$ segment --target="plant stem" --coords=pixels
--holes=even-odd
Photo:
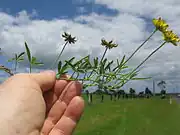
[[[127,63],[134,55],[147,41],[157,32],[157,29],[155,29],[145,41],[134,51],[135,52],[131,54],[131,56],[123,63]]]
[[[72,79],[73,77],[76,72],[74,71],[72,75],[71,76]]]
[[[155,53],[167,43],[165,42],[164,42],[156,49],[145,59],[131,72],[133,73],[135,71],[142,65]]]
[[[83,77],[82,84],[83,85],[84,84],[84,80],[87,74],[87,72],[86,72]]]
[[[9,68],[4,67],[6,66],[0,65],[0,70],[2,70],[9,74],[11,76],[13,76],[14,75]]]
[[[101,64],[103,60],[108,49],[107,46],[106,48],[100,61],[100,65]],[[89,75],[88,78],[90,78],[94,71],[95,70],[92,70]]]
[[[77,75],[75,79],[76,80],[78,80],[79,74],[78,72]]]
[[[58,60],[61,56],[64,50],[68,43],[69,42],[66,42],[63,47],[60,53],[52,66],[51,69],[55,68],[55,66]]]
[[[122,67],[132,58],[141,47],[143,47],[146,42],[157,32],[157,29],[155,29],[145,41],[133,52],[130,56],[121,66]],[[115,74],[119,72],[121,69],[122,68],[118,68],[115,72]],[[116,82],[117,84],[117,79]]]
[[[123,66],[130,60],[141,47],[154,35],[157,31],[157,29],[155,29],[145,41],[133,52],[130,56],[122,65]],[[119,69],[117,70],[116,71],[115,73],[116,73],[121,69]]]
[[[102,57],[100,61],[100,69],[102,65],[101,64],[103,60],[108,49],[107,46]],[[98,85],[102,86],[104,83],[104,73],[102,76],[102,80],[100,84]],[[102,87],[101,86],[100,91],[102,91]]]
[[[15,70],[14,68],[15,72],[16,73],[17,64],[17,60],[15,60]]]
[[[132,76],[132,72],[133,73],[142,65],[155,53],[167,43],[168,42],[164,42],[150,54],[135,68],[126,78],[128,78],[131,74]],[[128,80],[124,83],[123,84],[122,86],[128,82],[129,80],[130,79],[125,79]],[[117,84],[118,86],[121,82]],[[116,85],[115,84],[115,86],[116,86]]]
[[[30,62],[30,64],[29,67],[30,65],[29,73],[31,73],[32,69],[31,70],[32,66]]]
[[[108,49],[107,46],[106,48],[100,61],[100,64],[102,62]]]

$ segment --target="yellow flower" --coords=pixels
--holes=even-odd
[[[101,45],[106,47],[106,48],[110,49],[114,48],[118,46],[118,44],[114,44],[112,43],[113,41],[112,40],[108,42],[106,40],[102,39],[101,41]]]
[[[173,44],[173,45],[177,46],[177,42],[180,42],[180,38],[174,33],[173,32],[172,30],[170,31],[167,30],[163,32],[163,37],[165,41]]]
[[[152,21],[157,30],[158,30],[162,32],[166,31],[166,29],[170,26],[164,21],[166,20],[164,20],[160,17],[157,19],[153,19]]]

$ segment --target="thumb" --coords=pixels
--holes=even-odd
[[[55,84],[56,80],[56,76],[55,72],[50,70],[51,71],[46,71],[38,73],[32,73],[31,72],[30,77],[33,78],[40,87],[42,91],[43,92],[44,92],[52,88],[53,88],[53,87]]]

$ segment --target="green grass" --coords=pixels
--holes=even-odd
[[[110,97],[105,97],[104,103],[100,103],[100,101],[96,96],[95,102],[91,105],[86,104],[86,107],[83,115],[75,131],[74,135],[180,135],[180,105],[175,101],[170,105],[168,100],[161,100],[160,98],[146,99],[123,99],[116,101],[109,101]]]

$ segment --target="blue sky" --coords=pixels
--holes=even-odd
[[[16,2],[12,2],[12,0],[0,0],[0,46],[4,52],[8,55],[8,58],[14,56],[14,52],[19,53],[25,50],[23,45],[25,40],[27,41],[34,56],[41,60],[45,63],[45,70],[50,65],[57,55],[62,46],[58,46],[63,43],[60,35],[65,31],[69,32],[73,35],[78,37],[78,41],[75,46],[68,47],[63,54],[62,59],[68,58],[72,56],[80,57],[88,54],[92,54],[92,56],[101,56],[104,50],[100,45],[100,39],[103,37],[108,40],[112,39],[119,44],[118,48],[107,53],[107,57],[114,60],[117,58],[122,58],[123,54],[130,55],[135,48],[146,39],[154,27],[151,22],[152,18],[161,16],[165,19],[173,30],[178,34],[180,30],[179,20],[180,16],[180,5],[179,0],[170,1],[164,0],[160,1],[152,0],[141,0],[137,1],[131,0],[122,1],[118,0],[42,0],[35,1],[35,0],[28,1],[20,0],[16,0]],[[178,48],[168,44],[149,60],[144,67],[140,75],[143,76],[152,76],[154,80],[158,81],[162,79],[168,81],[168,88],[172,90],[177,87],[179,87],[180,73],[179,50]],[[147,44],[129,63],[132,68],[143,60],[152,50],[156,48],[158,44],[162,42],[162,37],[160,33],[157,33]],[[129,83],[126,87],[127,89],[132,86],[139,90],[148,87],[152,88],[152,81],[142,81],[140,82]],[[6,64],[7,58],[0,56],[0,64]],[[23,72],[24,65],[22,64],[19,72]],[[11,67],[11,63],[6,66]]]
[[[72,18],[82,14],[89,14],[93,12],[95,12],[99,14],[116,15],[118,12],[117,10],[109,9],[104,5],[96,4],[92,2],[88,3],[84,2],[77,2],[77,0],[50,0],[52,1],[46,0],[30,0],[32,1],[17,0],[17,1],[12,3],[12,0],[1,0],[0,3],[1,7],[1,11],[3,11],[13,15],[15,15],[19,12],[23,10],[25,10],[30,13],[34,10],[38,13],[38,18],[41,19],[50,20],[56,18]],[[83,12],[83,13],[81,12],[82,10]]]

